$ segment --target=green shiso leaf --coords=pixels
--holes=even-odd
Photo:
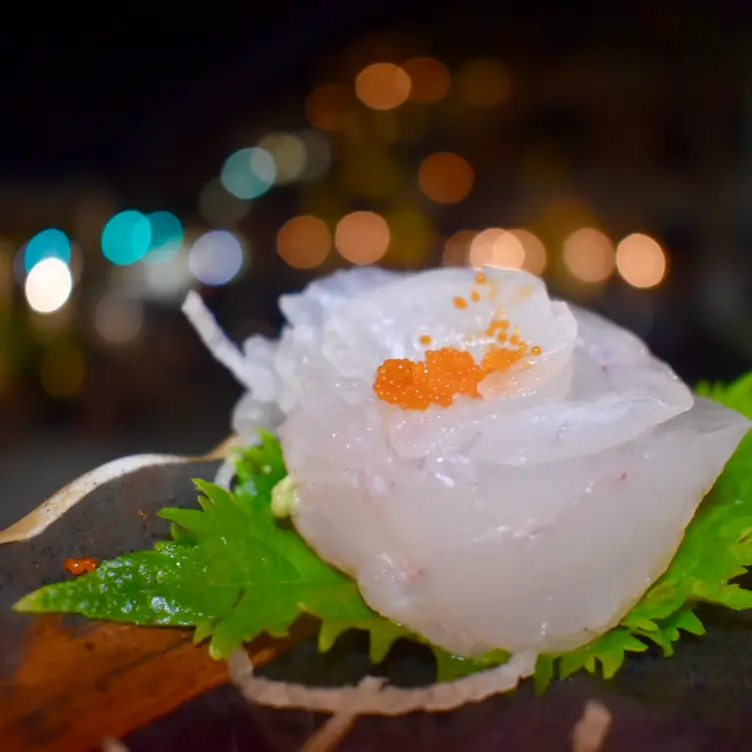
[[[216,659],[228,656],[237,646],[263,633],[282,637],[303,613],[320,619],[319,650],[327,652],[344,632],[355,628],[369,632],[371,661],[380,663],[398,639],[411,639],[429,646],[435,655],[438,681],[447,681],[504,663],[509,658],[502,650],[471,659],[456,657],[369,609],[353,580],[321,560],[288,523],[278,521],[271,513],[271,490],[286,474],[281,448],[275,437],[263,432],[259,445],[241,451],[236,458],[237,484],[232,493],[198,480],[200,510],[165,508],[160,515],[172,522],[172,540],[157,544],[153,551],[135,552],[101,564],[95,572],[38,589],[13,606],[23,612],[72,612],[95,618],[149,625],[195,626],[195,642],[210,639],[210,652]],[[752,593],[731,582],[752,564],[752,437],[746,437],[694,517],[671,566],[615,628],[581,648],[562,655],[541,655],[534,676],[536,691],[543,691],[555,677],[566,677],[582,669],[612,678],[630,652],[644,652],[653,643],[668,657],[682,632],[703,635],[704,627],[692,609],[702,601],[738,610],[752,607]],[[697,391],[752,418],[752,373],[729,385],[701,384]]]
[[[362,600],[356,582],[320,559],[290,525],[278,521],[271,513],[271,491],[286,473],[279,442],[269,433],[262,433],[260,445],[239,452],[236,463],[238,484],[232,493],[204,481],[196,481],[201,509],[165,508],[159,515],[173,523],[171,541],[160,542],[153,551],[136,552],[105,562],[89,574],[44,587],[22,598],[13,608],[21,612],[69,612],[100,619],[146,625],[195,626],[195,642],[210,639],[210,652],[216,659],[228,656],[237,646],[263,633],[282,637],[303,613],[320,618],[319,648],[328,651],[340,635],[351,628],[369,631],[372,662],[380,663],[398,638],[420,639],[406,629],[376,614]],[[450,678],[477,670],[485,662],[465,661],[435,649],[444,677]]]
[[[700,601],[736,610],[752,609],[752,592],[732,582],[752,564],[752,432],[743,440],[687,528],[682,542],[667,571],[645,594],[641,600],[621,621],[618,627],[599,637],[588,645],[563,655],[541,657],[536,668],[536,687],[540,692],[557,676],[568,676],[581,668],[593,672],[601,670],[606,679],[612,677],[621,666],[628,652],[644,652],[650,643],[658,645],[667,657],[673,655],[673,645],[681,636],[681,631],[701,636],[706,630],[693,610]],[[729,384],[700,383],[696,390],[699,395],[710,398],[752,419],[752,372]]]

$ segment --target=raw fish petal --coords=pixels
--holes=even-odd
[[[233,358],[222,357],[252,388],[235,409],[234,425],[245,438],[259,425],[278,426],[288,471],[298,484],[300,504],[293,520],[298,530],[323,558],[355,577],[367,602],[380,613],[407,626],[454,653],[470,657],[499,647],[513,653],[576,649],[616,624],[668,566],[697,507],[750,426],[748,421],[735,412],[698,398],[636,336],[595,314],[549,299],[543,282],[524,272],[485,270],[495,295],[464,306],[451,305],[455,297],[467,298],[476,284],[472,269],[442,269],[407,276],[359,268],[331,276],[281,301],[288,321],[276,346],[246,343],[244,372]],[[431,336],[431,348],[449,346],[470,350],[478,361],[491,343],[484,333],[491,318],[501,315],[519,328],[520,336],[541,353],[481,383],[482,400],[459,396],[450,407],[408,411],[379,400],[372,388],[377,368],[387,358],[422,358],[421,335]]]

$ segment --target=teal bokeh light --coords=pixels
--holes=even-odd
[[[240,199],[251,199],[256,198],[266,193],[275,182],[277,175],[276,165],[273,156],[263,148],[246,148],[233,153],[225,162],[221,170],[220,179],[223,186],[230,194]]]
[[[71,244],[66,234],[59,229],[51,228],[36,234],[25,246],[23,257],[24,268],[27,274],[41,261],[47,258],[57,258],[69,266],[71,258]]]
[[[152,227],[148,218],[139,211],[131,210],[126,210],[112,217],[106,224],[102,233],[101,242],[103,254],[108,260],[117,265],[128,265],[134,263],[144,257],[151,247],[152,239]]]
[[[150,248],[143,261],[150,263],[166,263],[180,250],[184,237],[184,231],[182,223],[173,213],[166,211],[156,211],[147,216],[151,230],[151,239]]]

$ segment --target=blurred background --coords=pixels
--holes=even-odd
[[[241,389],[209,356],[179,312],[186,291],[197,288],[233,338],[278,331],[277,297],[337,268],[378,263],[397,270],[485,262],[541,273],[555,293],[599,310],[636,331],[687,380],[732,378],[752,366],[752,214],[752,6],[745,2],[529,2],[511,4],[314,0],[252,5],[242,12],[211,6],[165,12],[120,9],[112,17],[35,21],[0,49],[0,527],[9,524],[74,476],[106,460],[132,452],[203,453],[228,434],[230,409]]]

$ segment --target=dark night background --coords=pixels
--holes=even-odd
[[[350,211],[373,211],[387,218],[392,240],[381,263],[398,269],[466,261],[469,234],[489,228],[526,228],[544,244],[548,259],[544,275],[554,292],[596,308],[634,329],[686,379],[731,378],[752,367],[750,243],[752,239],[752,35],[750,5],[742,2],[403,3],[331,2],[249,4],[239,10],[212,4],[158,11],[149,6],[104,7],[78,19],[60,7],[57,19],[29,6],[27,19],[5,27],[0,63],[0,527],[11,522],[69,479],[110,458],[136,452],[194,453],[209,449],[229,432],[229,409],[241,390],[205,352],[178,312],[186,288],[198,288],[230,333],[237,337],[278,328],[277,295],[348,263],[334,248],[313,268],[295,268],[279,254],[277,234],[296,215],[316,215],[332,231]],[[215,228],[233,232],[246,249],[243,269],[226,284],[207,286],[174,260],[175,271],[142,262],[117,267],[102,256],[101,235],[106,222],[123,209],[173,212],[186,230],[176,259],[187,258],[195,239]],[[226,213],[239,202],[226,194],[219,216],[209,216],[200,196],[230,154],[256,145],[270,133],[293,134],[286,143],[307,144],[307,170],[318,159],[315,175],[302,174],[255,197],[245,214]],[[451,87],[436,102],[407,100],[390,110],[376,111],[354,97],[357,73],[373,63],[403,64],[417,57],[438,59],[451,74]],[[72,295],[57,311],[34,313],[24,291],[23,248],[39,232],[54,227],[64,231],[74,246]],[[460,154],[474,173],[472,191],[452,203],[431,202],[417,186],[420,162],[436,151]],[[635,232],[651,237],[669,260],[665,278],[643,290],[613,267],[614,246]],[[595,227],[606,247],[576,251],[586,277],[606,252],[611,268],[595,281],[574,272],[562,253],[573,232]],[[341,94],[326,104],[342,123],[320,130],[311,94],[333,83]]]

